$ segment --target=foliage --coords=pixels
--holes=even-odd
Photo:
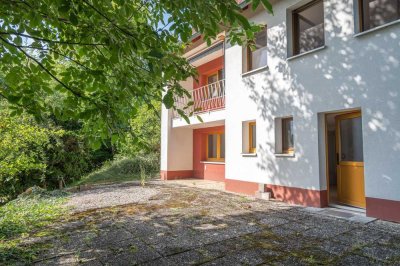
[[[61,218],[66,210],[61,206],[65,199],[66,193],[56,192],[48,192],[39,188],[34,187],[26,194],[0,207],[0,264],[5,263],[11,263],[14,261],[23,261],[30,262],[34,257],[37,252],[34,247],[22,246],[19,242],[23,237],[27,237],[30,233],[38,230],[50,224],[56,220]]]
[[[0,203],[9,200],[33,185],[41,185],[50,188],[58,187],[60,179],[65,183],[73,182],[92,169],[91,154],[83,136],[79,135],[79,131],[66,130],[49,120],[42,124],[37,123],[32,116],[22,113],[18,116],[10,116],[10,109],[7,104],[0,102]]]
[[[37,126],[32,120],[25,116],[17,118],[11,118],[6,110],[0,113],[0,199],[9,195],[14,195],[22,191],[24,187],[27,187],[31,184],[43,182],[46,169],[46,162],[45,148],[49,143],[48,130]],[[56,134],[62,134],[62,132],[53,132]],[[26,179],[29,174],[30,179]]]
[[[100,0],[26,0],[22,1],[0,1],[0,7],[2,14],[0,21],[0,72],[4,79],[0,85],[0,95],[13,104],[13,114],[21,114],[23,108],[41,120],[46,112],[50,112],[59,120],[83,120],[83,130],[90,133],[92,146],[99,148],[103,140],[110,139],[115,143],[122,132],[129,130],[129,121],[138,114],[140,108],[145,104],[151,106],[154,101],[162,101],[167,108],[174,108],[174,95],[181,95],[187,92],[179,85],[179,81],[195,75],[195,71],[181,55],[193,32],[201,32],[208,42],[222,30],[227,30],[230,43],[242,43],[251,40],[260,27],[252,24],[241,14],[241,6],[234,0],[219,1],[175,0],[146,1],[142,0],[118,1]],[[273,11],[268,0],[247,0],[255,7],[262,3],[268,10]],[[45,99],[59,94],[63,96],[54,103]],[[143,144],[134,133],[132,137],[139,144]],[[169,90],[162,97],[162,92],[167,86]]]
[[[131,119],[130,122],[131,132],[135,132],[138,139],[143,143],[147,145],[138,145],[135,137],[130,134],[126,134],[124,139],[119,143],[118,148],[118,153],[126,156],[130,156],[147,154],[160,154],[160,138],[161,130],[160,126],[161,102],[153,102],[151,107],[144,105],[137,110],[139,110],[137,116]]]
[[[155,154],[148,154],[150,155],[142,156],[139,155],[132,158],[123,157],[106,163],[99,169],[76,182],[72,185],[96,184],[103,183],[125,182],[126,181],[141,180],[145,177],[154,177],[159,171],[159,156]]]

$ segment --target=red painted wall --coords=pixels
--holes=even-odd
[[[194,89],[207,85],[207,79],[208,75],[216,72],[224,67],[224,59],[222,55],[221,57],[217,58],[202,65],[198,67],[197,66],[198,76],[198,83],[195,79],[194,81],[193,86]]]
[[[193,130],[193,177],[207,180],[224,181],[225,179],[225,164],[219,164],[201,163],[206,160],[206,154],[207,134],[214,132],[224,132],[224,126],[217,126],[219,127],[214,127],[198,129]]]

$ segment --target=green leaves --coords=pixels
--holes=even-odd
[[[70,12],[69,17],[69,19],[72,25],[76,25],[74,26],[78,25],[78,18],[77,16],[74,12]]]
[[[273,9],[272,4],[268,1],[270,0],[261,0],[264,7],[272,14],[273,14]]]
[[[221,30],[222,23],[229,33],[229,41],[234,44],[246,43],[253,38],[258,28],[243,16],[241,6],[234,0],[187,1],[189,0],[131,1],[88,0],[82,1],[54,0],[26,0],[24,1],[0,1],[0,8],[3,12],[0,27],[0,93],[12,103],[32,114],[37,118],[43,117],[45,112],[50,112],[61,120],[75,119],[82,121],[85,131],[98,147],[107,139],[113,138],[113,142],[117,142],[117,137],[125,134],[129,131],[131,119],[137,116],[138,108],[154,101],[162,102],[167,108],[175,108],[174,95],[184,93],[177,84],[191,76],[195,76],[196,72],[182,56],[194,30],[201,33],[208,44]],[[272,11],[272,7],[268,0],[251,0],[254,9],[261,3],[267,10]],[[163,96],[161,95],[164,88],[172,88]],[[134,133],[132,139],[140,139]]]
[[[174,104],[174,100],[172,90],[167,90],[169,91],[165,94],[163,98],[163,102],[166,108],[168,109],[172,108]]]

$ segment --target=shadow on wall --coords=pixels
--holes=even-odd
[[[272,118],[282,116],[294,116],[295,158],[276,158],[275,153],[275,137],[268,137],[268,141],[262,140],[258,147],[259,160],[258,167],[266,172],[268,183],[295,186],[302,180],[319,180],[318,129],[318,113],[361,107],[363,116],[363,137],[368,136],[368,141],[364,141],[364,146],[371,145],[364,149],[364,157],[367,162],[365,172],[369,171],[371,179],[386,183],[393,183],[397,166],[395,161],[400,155],[400,121],[398,115],[400,104],[400,26],[396,25],[359,37],[353,37],[353,8],[345,1],[325,1],[325,40],[326,48],[317,52],[287,61],[286,24],[269,25],[268,36],[269,70],[260,74],[247,77],[243,79],[252,99],[256,104],[264,126],[261,130],[269,132],[268,136],[274,136],[274,122]],[[374,147],[382,147],[381,154],[373,153]],[[291,195],[292,198],[303,197],[303,194]],[[383,162],[391,166],[384,170]],[[321,187],[308,187],[313,190]]]

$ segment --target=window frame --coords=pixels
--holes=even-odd
[[[225,158],[221,158],[221,135],[226,133],[222,131],[217,131],[215,132],[211,132],[206,134],[206,161],[215,162],[225,162]],[[216,144],[217,152],[217,158],[209,157],[209,136],[211,135],[217,135],[217,146]]]
[[[248,149],[250,154],[255,154],[257,149],[257,144],[255,143],[254,142],[255,146],[256,147],[252,147],[253,141],[253,127],[251,126],[254,126],[255,131],[256,129],[256,124],[255,120],[254,122],[249,122],[248,125],[249,141],[248,146],[249,144],[249,149]],[[257,142],[257,138],[256,136],[256,140]]]
[[[370,11],[367,8],[367,5],[364,4],[365,0],[357,0],[358,8],[357,6],[358,18],[358,33],[366,32],[374,29],[382,27],[386,25],[394,22],[400,20],[400,10],[398,10],[398,14],[399,16],[397,19],[390,22],[387,22],[381,25],[366,29],[365,28],[364,24],[365,20],[365,15],[367,10]],[[398,9],[400,9],[400,6],[398,6]]]
[[[222,68],[221,68],[206,75],[207,85],[213,84],[219,82],[221,80],[221,76],[220,73],[222,70]],[[213,76],[216,75],[217,77],[217,81],[212,83],[209,83],[209,77]]]
[[[308,51],[300,53],[299,40],[300,40],[299,23],[295,23],[298,21],[298,13],[303,11],[319,3],[320,2],[325,2],[322,0],[314,0],[312,1],[307,3],[291,11],[292,29],[292,52],[292,56],[300,55],[319,48],[324,46],[325,44],[325,35],[324,38],[324,43],[322,46],[308,50]],[[324,28],[324,35],[325,33],[325,26]],[[324,19],[325,19],[324,14],[323,15]]]
[[[247,45],[245,48],[246,64],[244,69],[243,72],[242,70],[243,74],[259,69],[263,68],[267,66],[267,64],[267,62],[265,66],[263,66],[256,68],[253,69],[252,66],[253,60],[252,55],[253,51],[251,51],[250,45]],[[261,31],[257,32],[256,34],[260,33],[263,31],[267,31],[267,25],[264,25]],[[259,49],[263,49],[267,47],[268,43],[268,32],[266,32],[266,38],[267,38],[266,42],[267,42],[265,46],[262,48]]]
[[[294,140],[291,147],[288,146],[288,144],[287,142],[285,146],[285,136],[287,129],[287,127],[285,123],[287,121],[292,121],[293,124],[293,117],[284,117],[286,118],[281,118],[281,122],[282,144],[282,154],[294,154],[295,149],[294,148]],[[292,133],[294,136],[293,129],[293,125],[292,128]],[[288,147],[285,147],[286,146]]]

